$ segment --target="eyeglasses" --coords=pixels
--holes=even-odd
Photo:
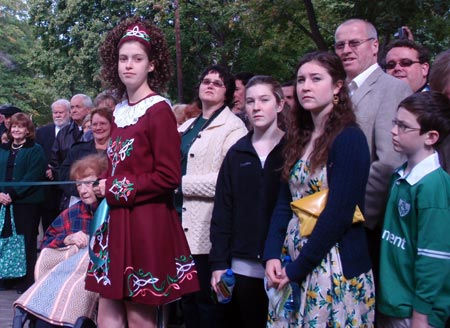
[[[420,128],[416,128],[410,127],[402,122],[396,119],[393,119],[392,121],[393,127],[396,126],[397,126],[399,131],[402,133],[406,133],[414,131],[419,131],[422,129]]]
[[[420,61],[415,61],[405,58],[407,59],[401,59],[401,60],[397,62],[393,61],[389,61],[389,62],[385,64],[385,68],[389,70],[391,70],[395,68],[397,64],[401,67],[409,67],[416,63],[420,63]]]
[[[221,81],[215,80],[214,81],[209,79],[204,79],[201,81],[201,85],[202,84],[206,86],[210,86],[208,85],[213,84],[215,87],[220,88],[225,87],[225,86]]]
[[[372,37],[367,39],[359,40],[353,39],[355,40],[344,41],[336,42],[334,46],[336,50],[342,50],[344,49],[346,44],[348,44],[349,47],[353,49],[358,47],[362,44],[368,41],[376,39]]]

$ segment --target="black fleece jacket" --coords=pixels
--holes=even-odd
[[[277,199],[277,192],[279,188],[282,163],[281,152],[284,138],[273,149],[267,157],[263,168],[261,162],[251,142],[252,132],[239,140],[228,152],[222,164],[217,183],[214,207],[212,218],[210,234],[212,245],[209,257],[213,271],[229,268],[231,263],[231,258],[237,258],[261,261],[265,242],[272,212]]]

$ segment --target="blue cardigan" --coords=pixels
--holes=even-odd
[[[286,267],[286,273],[290,280],[301,282],[318,265],[334,245],[338,244],[344,274],[346,278],[352,278],[369,271],[371,267],[364,227],[362,223],[352,225],[352,219],[356,204],[363,210],[366,184],[368,178],[370,163],[370,156],[366,139],[362,131],[356,126],[346,128],[338,134],[332,144],[328,154],[327,167],[327,175],[329,191],[327,203],[317,222],[313,231],[296,260]],[[275,258],[279,259],[288,224],[292,217],[292,212],[290,208],[292,197],[287,183],[283,183],[280,188],[278,199],[272,217],[264,252],[264,261]]]

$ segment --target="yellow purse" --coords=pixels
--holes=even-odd
[[[304,237],[311,235],[316,223],[319,216],[323,210],[325,206],[327,199],[328,193],[328,189],[324,189],[311,195],[301,198],[290,203],[291,209],[299,219],[300,223],[300,235]],[[364,216],[357,205],[354,214],[352,223],[364,222]]]

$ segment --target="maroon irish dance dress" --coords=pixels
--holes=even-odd
[[[105,196],[110,209],[110,214],[96,231],[93,250],[103,261],[99,263],[90,262],[86,280],[86,289],[99,293],[103,297],[111,299],[122,299],[150,305],[159,305],[167,303],[199,289],[196,269],[179,218],[173,205],[173,192],[181,182],[180,155],[180,139],[176,126],[176,120],[165,98],[153,94],[133,105],[125,101],[116,106],[110,144],[107,151],[109,163],[105,192]]]

